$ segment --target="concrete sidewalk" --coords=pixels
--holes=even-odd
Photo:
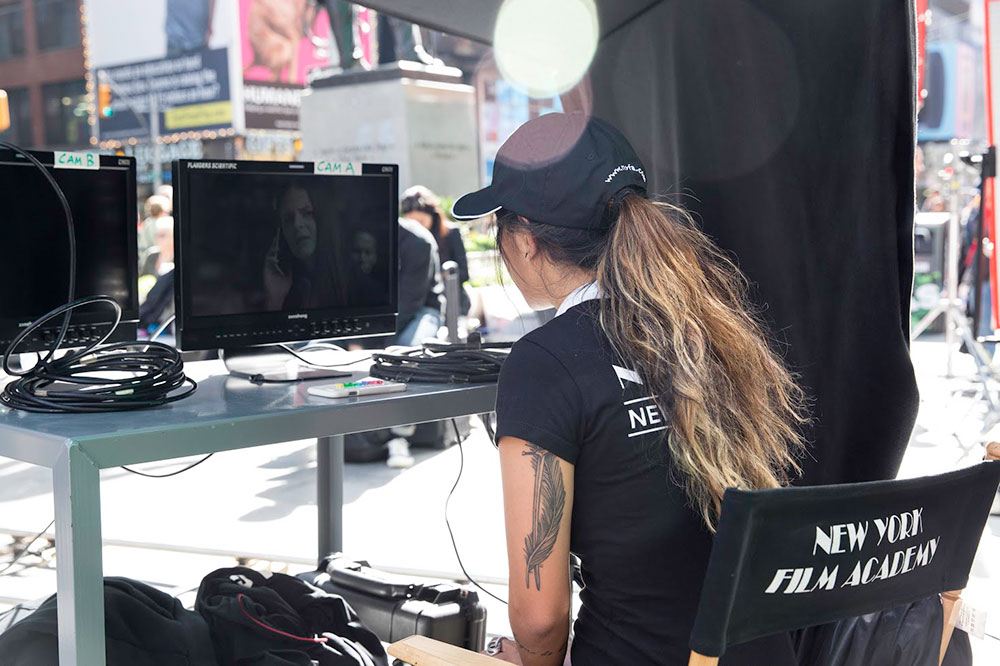
[[[251,564],[295,572],[306,570],[316,557],[315,463],[313,442],[303,441],[219,454],[189,472],[166,479],[146,479],[118,469],[102,472],[102,502],[105,539],[118,545],[105,547],[105,573],[146,580],[176,593],[193,588],[210,570],[234,564],[233,552],[260,556],[264,560]],[[345,545],[347,553],[382,567],[445,578],[461,576],[444,521],[444,502],[459,473],[461,451],[454,447],[446,451],[415,450],[417,464],[409,470],[391,470],[383,464],[348,465],[345,493]],[[981,459],[977,438],[984,413],[982,401],[976,400],[968,380],[944,378],[944,343],[917,341],[912,348],[921,394],[921,408],[917,428],[900,472],[903,477],[943,472]],[[506,560],[497,454],[481,426],[476,427],[464,446],[464,471],[451,503],[450,516],[460,554],[469,573],[505,599]],[[0,563],[9,560],[10,531],[33,534],[43,529],[53,516],[50,478],[46,470],[0,458]],[[989,610],[987,632],[1000,637],[1000,517],[992,517],[985,532],[966,598]],[[28,556],[9,575],[0,576],[0,613],[16,602],[43,598],[56,590],[52,550]],[[978,664],[1000,664],[1000,639],[972,640]],[[483,596],[489,611],[489,633],[510,633],[504,605]],[[142,471],[164,474],[191,461],[143,465]],[[956,356],[958,375],[970,372],[971,359]]]

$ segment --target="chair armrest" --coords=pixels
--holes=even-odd
[[[952,636],[961,606],[962,601],[961,598],[962,590],[946,592],[941,594],[941,600],[943,612],[943,629],[941,645],[939,657],[939,665],[943,663],[946,652]]]
[[[388,654],[413,666],[497,666],[503,661],[423,636],[413,635],[390,645],[387,649]]]

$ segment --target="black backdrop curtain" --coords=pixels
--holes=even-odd
[[[734,255],[754,284],[765,317],[815,401],[814,443],[802,482],[812,484],[894,478],[914,423],[918,400],[908,347],[909,296],[912,282],[913,152],[915,129],[914,15],[908,0],[597,0],[603,38],[589,76],[595,113],[621,128],[640,151],[655,192],[670,193],[697,216],[705,230]],[[436,28],[488,42],[500,0],[361,0],[361,4]]]
[[[915,130],[913,16],[908,0],[679,0],[659,3],[602,41],[590,74],[595,114],[619,126],[636,146],[652,179],[652,191],[670,192],[699,219],[705,231],[734,255],[755,286],[765,317],[815,401],[814,445],[802,479],[807,485],[894,478],[915,421],[918,399],[909,353],[909,302],[912,279],[913,157]]]

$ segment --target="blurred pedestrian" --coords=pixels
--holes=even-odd
[[[939,190],[932,189],[929,190],[921,208],[921,212],[947,212],[947,206],[944,197]]]
[[[398,252],[399,272],[398,277],[397,334],[390,340],[381,340],[376,343],[409,346],[420,345],[424,339],[436,337],[442,322],[443,288],[437,246],[431,233],[414,220],[399,217]],[[345,458],[347,462],[370,462],[384,460],[390,468],[407,468],[414,464],[409,440],[416,432],[416,426],[408,425],[399,427],[352,434],[345,436]],[[364,252],[355,253],[355,261],[363,261]],[[360,348],[360,342],[350,347]]]
[[[449,222],[441,208],[439,197],[424,186],[416,185],[405,191],[401,204],[401,212],[404,217],[418,222],[430,232],[436,242],[442,267],[447,261],[454,261],[458,266],[460,303],[458,312],[462,315],[467,315],[470,309],[470,298],[464,287],[469,280],[469,270],[468,261],[460,227]]]
[[[140,296],[139,327],[151,335],[175,313],[174,295],[174,222],[172,216],[163,216],[155,219],[155,244],[151,246],[143,260],[139,278]]]
[[[156,228],[157,220],[172,215],[171,200],[161,195],[157,194],[147,198],[144,204],[144,218],[140,225],[138,235],[138,255],[140,259],[140,275],[142,275],[143,263],[151,248],[155,247],[157,230]]]
[[[174,265],[174,239],[173,235],[174,223],[172,216],[163,216],[155,219],[155,226],[154,245],[147,249],[147,254],[143,257],[140,275],[151,275],[157,277],[161,276],[173,269]]]
[[[173,215],[173,187],[170,185],[162,185],[156,190],[155,194],[163,197],[168,200],[168,210],[169,214]]]

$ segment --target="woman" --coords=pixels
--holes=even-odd
[[[346,303],[346,284],[341,269],[335,226],[317,214],[311,193],[297,184],[284,190],[274,203],[278,225],[264,262],[264,287],[267,310],[286,310],[317,309],[341,306]]]
[[[469,279],[468,261],[460,229],[456,226],[448,223],[442,210],[437,196],[428,188],[418,185],[405,190],[401,205],[401,212],[404,217],[417,221],[433,235],[438,247],[441,265],[453,260],[458,266],[460,301],[460,314],[468,314],[470,307],[470,299],[464,287]]]
[[[497,240],[503,260],[526,301],[536,309],[557,307],[557,317],[517,342],[504,365],[498,386],[497,433],[503,483],[509,570],[509,615],[515,641],[502,641],[498,657],[532,666],[561,664],[567,651],[570,607],[569,553],[580,557],[584,584],[572,648],[572,665],[687,664],[690,635],[724,488],[770,488],[787,484],[802,448],[803,396],[748,309],[743,276],[680,209],[646,199],[643,165],[623,136],[605,123],[579,115],[549,114],[525,124],[500,148],[492,186],[458,199],[452,212],[461,220],[497,211]],[[787,635],[728,651],[727,662],[778,664],[792,657]]]

